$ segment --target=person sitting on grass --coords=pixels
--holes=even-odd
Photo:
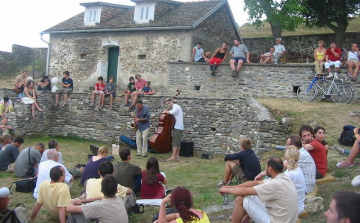
[[[34,81],[30,80],[29,80],[26,85],[25,90],[24,88],[24,93],[25,97],[22,98],[22,102],[25,104],[32,104],[31,108],[32,114],[33,119],[35,116],[35,109],[36,107],[39,112],[43,112],[43,110],[39,107],[37,102],[36,99],[36,92],[34,86]]]
[[[102,197],[97,197],[83,200],[77,199],[72,200],[67,207],[67,212],[70,213],[67,223],[89,222],[85,219],[97,219],[100,223],[104,222],[128,223],[128,217],[123,201],[116,194],[118,186],[116,180],[113,175],[107,174],[101,182],[101,191],[104,196]]]
[[[149,81],[147,81],[146,84],[146,86],[142,88],[142,93],[145,94],[153,95],[155,92],[155,91],[151,89],[150,84],[151,86],[151,82]]]
[[[332,194],[332,200],[329,207],[329,210],[325,212],[325,215],[328,223],[356,223],[360,222],[360,195],[358,192],[346,191],[338,191]]]
[[[60,88],[56,90],[55,99],[55,106],[58,106],[59,102],[59,94],[64,94],[64,101],[62,106],[60,107],[64,108],[67,104],[67,99],[69,94],[73,92],[73,80],[69,77],[70,73],[69,71],[64,71],[63,73],[62,84],[62,88]]]
[[[79,185],[82,187],[86,180],[87,180],[91,178],[99,178],[100,176],[98,172],[99,166],[101,163],[108,160],[107,158],[108,154],[108,148],[104,146],[101,146],[98,150],[97,155],[90,158],[84,168]]]
[[[37,86],[37,90],[40,91],[51,91],[51,83],[48,77],[49,76],[43,76],[43,77],[40,81]]]
[[[2,148],[0,152],[0,171],[3,171],[14,172],[15,168],[15,161],[16,161],[18,157],[20,152],[19,151],[20,146],[24,143],[24,139],[22,137],[18,136],[13,139],[12,143],[7,145],[7,146]]]
[[[26,208],[22,205],[16,205],[18,206],[14,208],[14,215],[12,215],[10,210],[8,208],[9,201],[10,191],[7,187],[0,187],[0,221],[3,223],[22,222],[27,222],[27,212]],[[7,220],[4,219],[7,218]]]
[[[135,84],[135,79],[134,77],[130,77],[129,79],[129,83],[127,87],[127,91],[126,89],[125,94],[124,106],[127,106],[128,105],[128,101],[131,94],[132,103],[130,104],[133,104],[137,99],[138,95],[134,93],[136,91]]]
[[[262,64],[269,64],[274,63],[274,56],[275,48],[273,47],[271,47],[270,50],[271,51],[260,56],[261,57],[260,62]]]
[[[64,184],[65,176],[65,169],[61,166],[56,166],[50,169],[50,180],[46,180],[42,182],[39,188],[39,194],[33,210],[28,220],[30,221],[34,221],[38,213],[43,205],[47,211],[51,214],[51,216],[59,220],[60,223],[66,223],[66,207],[70,204],[71,200],[70,191],[68,185]]]
[[[109,79],[109,83],[106,84],[104,91],[104,97],[105,97],[109,96],[110,98],[110,109],[114,108],[113,107],[113,102],[114,96],[116,96],[115,90],[114,77],[110,77]],[[104,100],[103,98],[103,104],[104,102],[105,98]]]
[[[0,117],[5,115],[5,114],[10,112],[14,112],[14,109],[12,101],[11,101],[7,95],[5,95],[3,99],[0,100]]]
[[[314,128],[314,134],[315,132],[314,136],[315,140],[317,140],[323,145],[327,155],[328,152],[329,146],[329,144],[324,140],[325,136],[325,131],[324,127],[320,126],[318,126]]]
[[[98,108],[102,109],[104,102],[103,103],[104,96],[103,98],[104,94],[105,84],[103,82],[103,77],[102,76],[98,77],[98,82],[94,85],[96,90],[92,91],[92,102],[90,106],[94,106],[95,100],[96,95],[99,95],[99,103]]]
[[[193,208],[193,200],[190,192],[187,188],[183,187],[178,187],[173,190],[171,194],[165,197],[161,202],[159,216],[158,220],[153,223],[181,222],[192,223],[211,223],[207,215],[204,211],[197,209]],[[170,202],[177,212],[172,214],[166,215],[166,202]]]
[[[144,199],[160,199],[164,198],[165,193],[165,189],[163,185],[167,183],[167,181],[165,177],[164,177],[162,173],[160,173],[158,160],[154,157],[150,157],[147,162],[146,167],[146,171],[145,169],[142,173],[141,198]]]
[[[354,131],[354,136],[356,140],[355,141],[353,145],[349,155],[347,159],[344,161],[339,162],[335,165],[339,168],[350,167],[354,166],[354,161],[357,156],[360,152],[360,139],[359,128],[355,128]]]
[[[38,143],[34,146],[29,147],[22,150],[21,151],[15,163],[15,167],[16,175],[21,178],[25,178],[34,177],[37,175],[38,164],[39,164],[41,158],[41,154],[42,154],[45,148],[44,144],[40,142],[41,143]]]
[[[109,175],[113,175],[114,170],[113,165],[110,161],[104,161],[99,165],[99,169],[98,172],[100,176],[100,178],[91,178],[84,182],[84,193],[80,197],[80,199],[88,199],[98,197],[104,197],[104,195],[102,192],[101,187],[101,183],[106,175],[111,174]],[[132,194],[133,192],[131,189],[118,184],[116,195],[120,197],[121,198],[125,198],[127,194]]]
[[[10,131],[13,131],[13,127],[9,125],[8,120],[10,119],[7,117],[3,117],[1,121],[0,128],[0,135],[4,135],[5,134],[10,135]]]
[[[0,136],[0,152],[2,148],[4,148],[11,143],[11,136],[7,134],[4,134]]]
[[[225,156],[225,172],[224,179],[216,186],[220,186],[218,187],[229,185],[230,179],[233,175],[238,182],[243,182],[249,180],[253,180],[261,172],[261,168],[260,163],[257,157],[254,152],[251,148],[251,143],[249,139],[240,139],[240,152],[233,154],[229,154]]]
[[[43,152],[41,158],[40,162],[43,162],[48,160],[47,153],[48,153],[50,149],[56,149],[56,150],[58,153],[58,160],[57,162],[62,164],[64,163],[62,153],[59,151],[60,149],[59,143],[54,139],[48,142],[48,149]]]

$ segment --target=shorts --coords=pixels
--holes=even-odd
[[[349,61],[348,59],[346,63],[348,64],[349,62],[353,62],[355,64],[360,62],[359,60],[353,59],[349,59]]]
[[[325,62],[325,69],[327,69],[331,67],[331,66],[335,66],[335,68],[340,68],[341,64],[341,61],[340,60],[334,61],[330,61],[330,60],[327,62]]]
[[[195,62],[205,62],[205,59],[203,58],[201,58],[197,61]]]
[[[238,164],[234,166],[231,170],[232,173],[236,179],[240,182],[246,181],[245,175],[242,168],[239,164]]]
[[[183,130],[175,129],[173,130],[172,143],[172,147],[176,147],[180,148],[181,146],[181,142],[182,134]]]
[[[244,199],[243,203],[243,207],[244,209],[253,221],[258,223],[270,223],[270,216],[263,202],[262,203],[258,196],[246,196]]]
[[[73,88],[59,88],[61,89],[57,89],[56,93],[59,94],[63,94],[61,93],[65,94],[69,94],[73,92]]]
[[[246,58],[242,57],[233,57],[232,59],[236,61],[237,64],[239,60],[242,60],[245,64],[246,62]]]
[[[96,91],[92,91],[95,92],[97,94],[104,94],[104,92],[103,91],[95,90]]]
[[[117,93],[113,92],[109,94],[106,94],[104,91],[103,94],[105,94],[105,98],[106,97],[111,95],[116,96],[116,94]]]

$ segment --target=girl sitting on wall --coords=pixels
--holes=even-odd
[[[215,75],[215,71],[218,65],[223,62],[226,58],[227,54],[228,54],[227,45],[226,43],[223,43],[221,48],[218,48],[214,53],[210,59],[209,64],[210,62],[210,65],[211,75]]]
[[[43,111],[38,105],[36,99],[36,95],[35,91],[34,82],[33,80],[29,80],[27,83],[23,93],[24,95],[25,96],[21,99],[24,104],[32,104],[31,108],[32,112],[32,117],[35,117],[35,106],[39,112],[43,112]]]

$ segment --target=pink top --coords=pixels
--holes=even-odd
[[[146,86],[146,82],[147,82],[145,79],[141,79],[135,82],[135,88],[138,90],[144,89],[142,88]]]

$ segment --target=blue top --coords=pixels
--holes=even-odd
[[[13,144],[9,144],[4,148],[1,149],[0,154],[0,171],[4,171],[8,169],[8,165],[14,163],[17,158],[19,154],[19,149],[15,146]]]
[[[225,161],[230,160],[239,160],[240,164],[241,167],[244,173],[247,180],[254,180],[255,177],[261,172],[261,168],[260,163],[258,159],[253,150],[249,149],[233,154],[229,154],[225,156]]]
[[[152,89],[149,87],[145,86],[145,88],[144,86],[142,90],[145,92],[148,92]]]
[[[91,157],[85,166],[84,170],[81,176],[81,179],[80,184],[83,185],[85,181],[91,178],[100,178],[100,177],[98,173],[99,165],[103,162],[109,160],[106,158],[102,158],[94,162],[93,163],[92,157]]]
[[[196,62],[202,58],[203,50],[203,48],[201,48],[199,49],[196,45],[193,49],[197,50],[196,51],[195,55],[194,56],[194,61]]]
[[[136,110],[135,112],[136,118],[141,119],[146,119],[146,121],[140,121],[137,123],[138,129],[141,133],[142,132],[150,127],[150,122],[149,124],[150,116],[149,110],[147,106],[143,105],[141,111]]]
[[[73,88],[73,80],[71,78],[67,79],[66,78],[62,78],[62,83],[68,85],[66,84],[70,84],[70,87],[67,88]]]

